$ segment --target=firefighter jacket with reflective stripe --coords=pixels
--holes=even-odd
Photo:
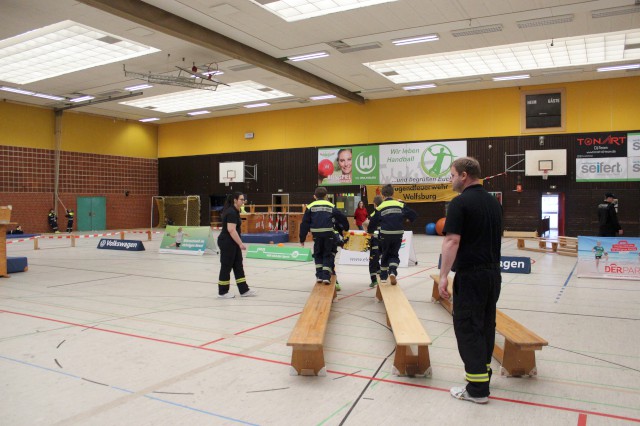
[[[377,207],[374,215],[372,215],[368,228],[368,232],[372,233],[379,228],[381,235],[398,235],[402,236],[404,229],[403,223],[406,218],[411,222],[416,219],[417,215],[415,211],[407,207],[405,203],[391,198],[387,198]]]

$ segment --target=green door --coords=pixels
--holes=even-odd
[[[76,214],[78,231],[87,231],[102,230],[106,229],[106,197],[77,197],[77,210]]]

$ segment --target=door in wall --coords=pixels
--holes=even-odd
[[[106,197],[77,197],[76,204],[77,202],[77,231],[87,231],[102,230],[106,229]]]

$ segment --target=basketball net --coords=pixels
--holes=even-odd
[[[547,180],[548,178],[548,170],[544,169],[546,170],[543,170],[542,178],[543,180]]]

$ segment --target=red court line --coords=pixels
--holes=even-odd
[[[211,344],[216,343],[220,341],[225,340],[225,338],[220,338],[215,340],[214,340],[198,346],[201,347],[199,348],[205,347]]]
[[[5,313],[57,323],[63,324],[130,337],[161,343],[165,343],[178,346],[202,350],[254,360],[267,362],[281,365],[290,366],[290,363],[237,353],[219,350],[183,343],[117,331],[65,321],[29,314],[5,310],[0,310],[0,313]],[[542,408],[578,413],[585,416],[585,423],[587,414],[601,417],[640,423],[640,418],[634,418],[592,411],[588,411],[553,405],[531,402],[499,397],[489,397],[493,400]],[[335,370],[327,370],[328,373],[362,379],[386,383],[445,392],[449,392],[448,389],[441,388],[415,383],[411,383],[405,382],[337,371]]]
[[[227,355],[238,356],[244,358],[258,360],[288,366],[290,365],[290,363],[247,355],[239,353],[231,352],[209,348],[202,347],[190,344],[155,338],[139,335],[111,330],[93,326],[65,321],[23,313],[4,310],[0,310],[0,313],[7,313],[32,318],[68,325],[94,330],[100,331],[123,336],[132,337],[155,342],[171,344],[172,345],[208,351]]]
[[[300,311],[293,314],[265,323],[236,333],[233,334],[236,335],[240,335],[250,331],[258,329],[271,324],[290,318],[294,316],[300,315],[303,311]]]

